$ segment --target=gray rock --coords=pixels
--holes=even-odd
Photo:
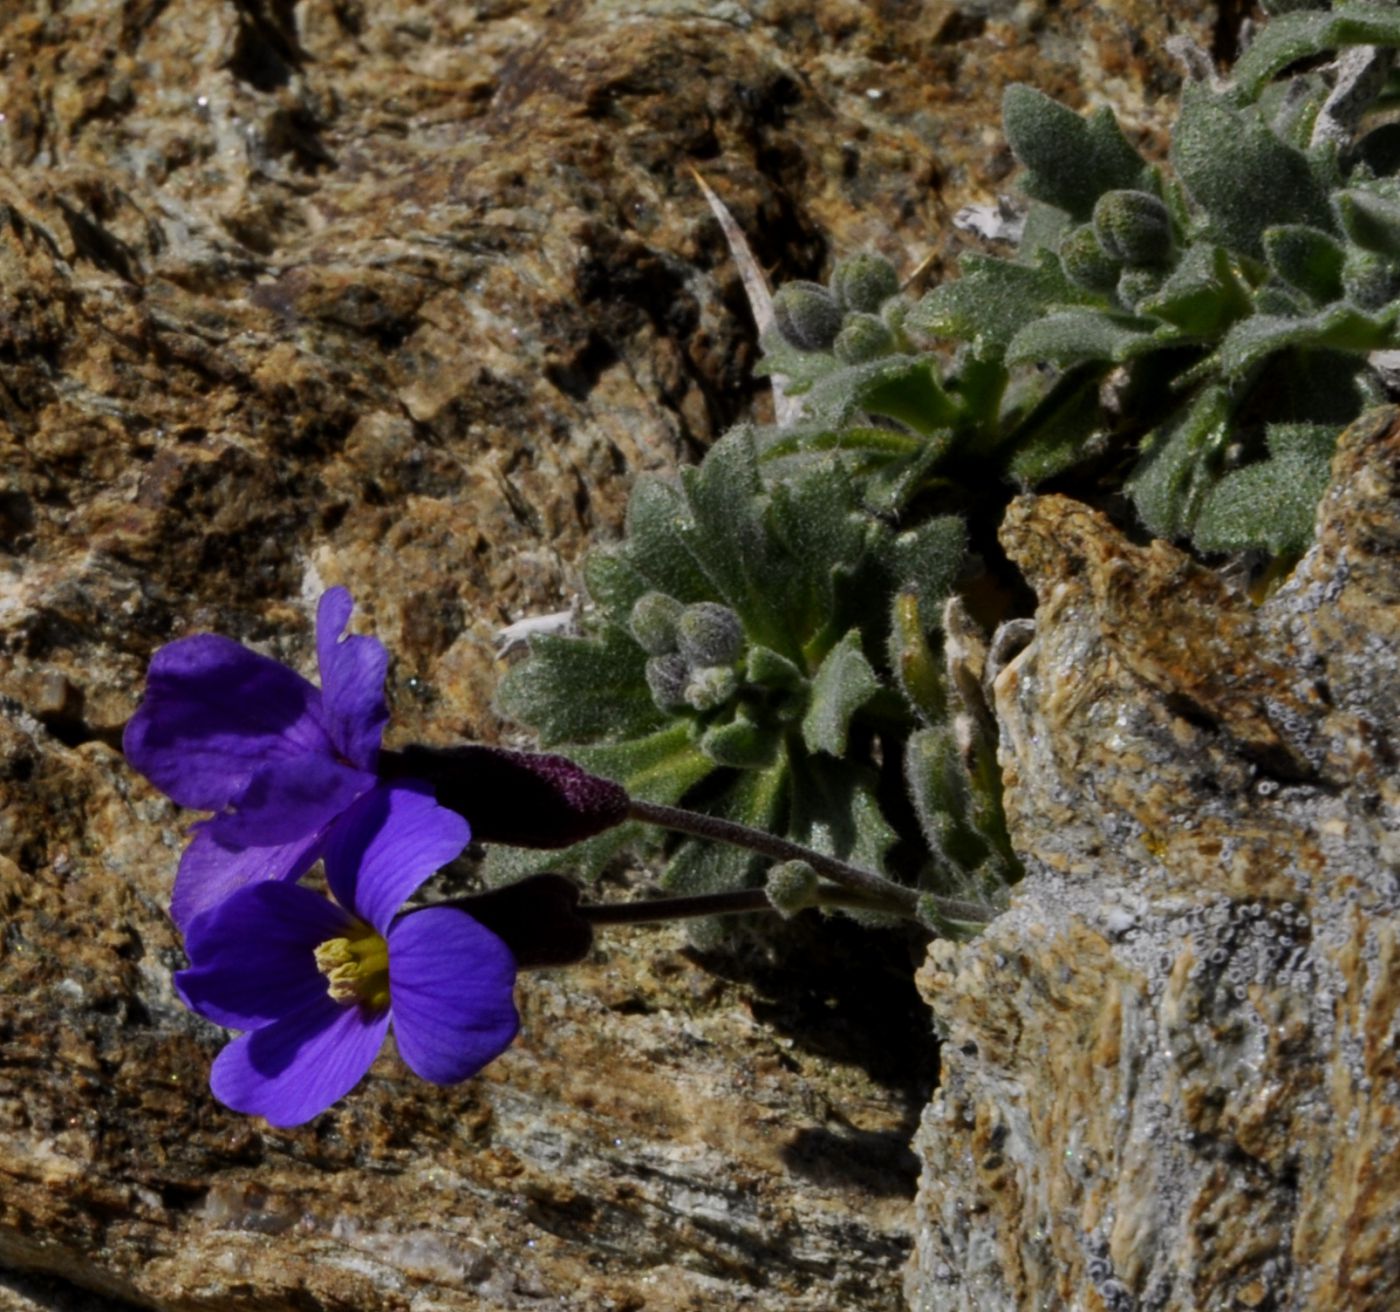
[[[942,1087],[925,1113],[916,1144],[924,1165],[907,1296],[916,1312],[1024,1307],[1386,1309],[1400,1301],[1399,972],[1396,913],[1400,879],[1400,664],[1400,419],[1388,410],[1359,423],[1342,440],[1315,545],[1283,587],[1259,606],[1164,542],[1135,547],[1102,517],[1063,497],[1022,498],[1009,511],[1002,538],[1038,594],[1035,638],[994,680],[1008,821],[1028,873],[1007,914],[967,948],[936,943],[919,978],[944,1038]]]

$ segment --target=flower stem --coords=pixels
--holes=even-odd
[[[776,910],[763,889],[745,889],[731,892],[608,903],[580,903],[575,909],[575,915],[593,925],[604,925],[638,923],[661,923],[666,921],[733,914],[772,912]],[[816,907],[841,907],[899,914],[901,910],[882,898],[828,884],[815,891],[809,905]]]
[[[780,862],[800,860],[834,883],[863,899],[858,905],[874,906],[919,920],[919,904],[927,898],[941,916],[953,922],[987,923],[992,914],[989,908],[977,902],[929,895],[893,882],[873,872],[749,826],[683,809],[631,798],[628,807],[629,818],[690,835],[751,850]]]
[[[764,889],[748,889],[725,893],[607,903],[580,904],[575,910],[579,917],[594,925],[652,923],[706,916],[773,911]]]

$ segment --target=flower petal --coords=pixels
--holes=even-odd
[[[328,995],[326,978],[317,968],[313,952],[321,943],[343,935],[353,922],[345,912],[326,897],[294,884],[272,882],[239,889],[211,911],[196,918],[186,930],[186,950],[192,965],[174,976],[175,989],[189,1008],[228,1028],[249,1029],[277,1021]]]
[[[374,776],[338,762],[329,754],[274,761],[255,772],[232,802],[234,811],[219,815],[209,822],[209,829],[225,847],[274,846],[296,841],[321,830],[376,784]]]
[[[338,751],[354,765],[366,770],[373,770],[388,711],[383,691],[389,656],[384,646],[374,638],[359,636],[340,638],[354,607],[348,590],[334,587],[322,595],[317,613],[317,647],[327,729]]]
[[[507,945],[462,911],[440,905],[407,914],[388,931],[391,1008],[399,1053],[408,1066],[423,1078],[437,1084],[455,1083],[473,1075],[508,1047],[520,1028],[512,993],[517,969]]]
[[[463,817],[437,805],[428,786],[412,780],[401,780],[389,786],[381,785],[358,800],[328,834],[324,854],[328,881],[335,898],[383,934],[404,902],[433,872],[457,857],[469,841],[470,829]]]
[[[315,753],[330,754],[330,741],[321,723],[321,694],[309,682],[281,664],[218,635],[197,635],[166,645],[151,659],[144,701],[124,731],[123,748],[131,764],[180,805],[203,810],[219,810],[239,792],[254,771],[269,760]]]
[[[217,1100],[234,1111],[263,1116],[275,1127],[297,1126],[324,1111],[355,1087],[372,1065],[388,1029],[389,1012],[368,1018],[358,1006],[341,1006],[327,997],[267,1026],[252,1031],[229,1043],[214,1061],[210,1086]]]
[[[321,854],[322,836],[319,832],[286,844],[238,849],[226,847],[210,832],[208,822],[194,826],[194,836],[182,857],[173,888],[170,911],[172,920],[184,931],[197,916],[216,907],[233,892],[248,885],[268,880],[296,880],[310,868]]]

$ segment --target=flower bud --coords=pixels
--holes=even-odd
[[[738,689],[738,678],[732,666],[710,666],[693,670],[684,690],[684,701],[696,711],[704,712],[718,708],[730,700]]]
[[[769,902],[785,918],[790,918],[801,911],[817,904],[819,880],[815,871],[805,861],[795,860],[772,866],[768,871],[765,888]]]
[[[690,677],[690,670],[684,658],[674,653],[652,656],[645,664],[645,678],[654,702],[659,709],[667,712],[687,706],[686,688]]]
[[[437,803],[468,818],[474,840],[532,848],[552,849],[566,847],[621,823],[626,817],[630,797],[618,783],[594,775],[563,756],[470,744],[453,747],[410,746],[400,751],[381,751],[377,764],[378,775],[387,782],[402,779],[425,782],[433,788]]]
[[[1093,208],[1093,230],[1105,253],[1131,267],[1159,266],[1169,262],[1174,247],[1170,216],[1165,204],[1151,193],[1137,190],[1114,190],[1101,195]]]
[[[676,631],[677,623],[685,609],[683,603],[668,595],[658,591],[650,591],[641,596],[632,607],[628,624],[629,630],[636,641],[649,655],[658,656],[676,650]]]
[[[838,359],[847,364],[858,364],[890,354],[895,348],[894,334],[880,317],[872,313],[854,313],[847,316],[843,326],[834,343],[833,350]]]
[[[744,631],[738,615],[726,606],[711,602],[700,602],[684,608],[675,626],[676,647],[691,667],[724,666],[733,664],[742,653],[744,646]]]
[[[1121,262],[1107,254],[1100,243],[1091,224],[1085,224],[1074,229],[1062,239],[1059,248],[1059,255],[1066,274],[1072,282],[1090,291],[1108,293],[1115,289],[1121,272]]]
[[[793,346],[805,351],[822,351],[829,348],[840,330],[843,318],[842,310],[828,291],[817,283],[798,281],[785,284],[773,296],[772,306],[776,323],[781,335]]]
[[[1117,285],[1117,297],[1124,307],[1131,310],[1159,290],[1162,280],[1160,273],[1149,269],[1128,267],[1123,270]]]
[[[836,263],[830,281],[830,287],[840,307],[845,310],[875,314],[886,300],[899,292],[899,279],[894,267],[883,257],[872,254],[859,254]]]

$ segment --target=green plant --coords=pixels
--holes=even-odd
[[[1091,463],[1128,494],[1145,528],[1159,536],[1189,538],[1202,551],[1252,550],[1293,557],[1307,547],[1337,432],[1385,392],[1367,357],[1400,344],[1400,128],[1365,116],[1393,104],[1400,86],[1389,73],[1389,48],[1400,43],[1400,12],[1391,4],[1344,4],[1281,14],[1263,29],[1223,87],[1187,82],[1166,168],[1150,165],[1131,147],[1106,107],[1083,118],[1025,85],[1007,89],[1003,117],[1029,206],[1015,259],[965,256],[960,276],[912,303],[895,293],[855,308],[842,301],[840,265],[829,291],[803,283],[767,341],[764,368],[807,399],[804,423],[765,440],[770,459],[837,449],[891,509],[903,508],[928,491],[1010,483],[1031,488]],[[846,314],[823,320],[824,340],[790,328],[820,297]],[[1340,46],[1353,53],[1330,74],[1307,63]]]
[[[1389,4],[1342,4],[1328,10],[1291,5],[1262,30],[1227,84],[1187,82],[1166,167],[1144,161],[1106,108],[1082,117],[1024,85],[1007,90],[1003,118],[1028,202],[1015,259],[968,254],[958,277],[913,300],[888,261],[866,254],[838,262],[827,285],[794,282],[776,292],[762,367],[803,403],[797,423],[732,431],[678,482],[641,479],[630,502],[625,542],[593,553],[585,574],[594,608],[580,637],[541,637],[501,686],[500,708],[643,800],[692,804],[936,893],[967,893],[992,905],[1019,871],[1003,824],[993,728],[965,654],[979,642],[954,591],[972,596],[995,566],[993,530],[1011,493],[1053,480],[1107,504],[1125,497],[1148,532],[1191,541],[1201,552],[1252,551],[1289,561],[1306,548],[1338,432],[1386,390],[1370,356],[1400,345],[1400,130],[1366,117],[1396,99],[1389,49],[1400,44],[1400,10]],[[686,841],[670,853],[662,882],[686,892],[762,885],[761,857]],[[643,828],[628,824],[570,849],[571,868],[595,876]],[[498,879],[541,868],[541,859],[497,850],[491,862]],[[779,880],[786,909],[803,906],[807,879],[799,869]],[[1321,68],[1318,57],[1345,46],[1345,59]],[[944,623],[967,629],[945,645]]]
[[[913,734],[946,710],[941,673],[911,670],[930,658],[921,616],[936,616],[962,565],[966,529],[957,516],[936,516],[901,532],[861,503],[856,483],[836,456],[820,458],[786,480],[763,482],[755,432],[746,426],[728,434],[698,468],[683,470],[679,488],[655,477],[640,480],[629,505],[626,542],[591,556],[585,577],[596,608],[587,637],[541,637],[500,687],[499,705],[591,770],[620,779],[634,797],[661,804],[702,794],[710,812],[886,873],[892,867],[910,883],[943,891],[947,873],[925,857],[899,796],[899,764]],[[707,892],[762,883],[763,862],[750,852],[687,840],[671,855],[662,882],[674,891]],[[598,874],[619,849],[640,837],[640,826],[628,824],[572,849],[570,867],[588,876]],[[559,861],[497,848],[492,871],[512,877]]]

